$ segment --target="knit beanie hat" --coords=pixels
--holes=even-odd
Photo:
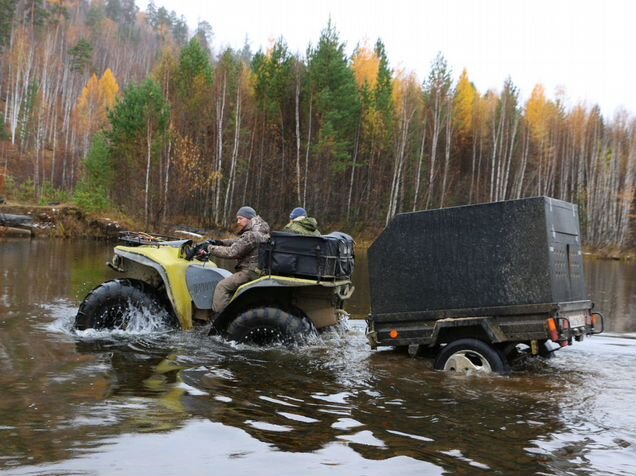
[[[295,207],[292,211],[290,215],[290,220],[294,220],[301,217],[306,217],[307,213],[305,209],[300,207]]]
[[[251,207],[247,206],[242,206],[238,211],[236,215],[239,217],[250,219],[255,218],[256,214],[255,210]]]

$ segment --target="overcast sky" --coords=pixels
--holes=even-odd
[[[510,76],[520,90],[521,100],[525,103],[536,83],[543,84],[549,97],[554,98],[557,88],[564,89],[571,105],[580,101],[599,105],[606,117],[612,117],[621,106],[632,114],[636,113],[636,0],[435,0],[261,0],[155,0],[155,4],[185,16],[192,30],[199,21],[207,21],[214,30],[213,45],[218,52],[222,44],[241,49],[246,38],[254,52],[282,35],[293,53],[299,52],[303,57],[310,42],[315,45],[330,16],[350,55],[358,43],[366,41],[372,46],[377,38],[383,39],[392,68],[414,71],[420,80],[424,79],[437,52],[443,52],[456,80],[464,67],[480,92],[493,88],[499,91],[506,77]],[[141,9],[146,10],[148,0],[136,0]]]

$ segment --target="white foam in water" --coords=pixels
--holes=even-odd
[[[50,332],[58,333],[71,334],[73,329],[74,317],[77,311],[77,307],[74,306],[65,301],[53,303],[42,306],[45,310],[47,310],[54,319],[55,320],[42,326],[45,329]]]
[[[155,332],[161,330],[165,330],[167,327],[165,323],[170,318],[167,312],[163,311],[158,314],[151,313],[149,309],[145,308],[140,309],[129,304],[129,308],[126,314],[130,319],[125,332],[136,333],[144,333]]]
[[[125,318],[129,319],[128,324],[125,329],[98,329],[75,330],[76,336],[94,339],[109,337],[123,337],[153,334],[169,331],[170,327],[166,324],[171,318],[165,310],[158,314],[152,312],[146,308],[140,308],[129,304],[129,308],[125,312]]]
[[[50,332],[76,335],[83,338],[96,339],[111,337],[121,337],[154,334],[165,332],[172,329],[167,323],[171,318],[165,310],[158,314],[152,312],[148,309],[129,305],[126,315],[130,320],[126,329],[97,329],[78,330],[74,329],[75,316],[77,312],[77,307],[65,301],[57,303],[43,306],[50,314],[55,319],[42,327]]]

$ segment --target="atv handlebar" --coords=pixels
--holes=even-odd
[[[219,245],[221,241],[212,239],[213,240],[207,240],[196,245],[192,247],[192,243],[190,241],[190,246],[184,247],[183,252],[183,257],[189,261],[195,258],[200,261],[207,261],[209,258],[208,246],[213,245]]]

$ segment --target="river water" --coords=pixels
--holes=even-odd
[[[429,475],[448,474],[635,475],[636,465],[636,264],[611,261],[585,260],[588,293],[606,315],[606,333],[589,338],[509,376],[476,377],[449,375],[433,370],[431,361],[390,351],[371,351],[364,336],[364,317],[369,310],[365,255],[359,252],[349,328],[326,334],[302,349],[261,349],[234,345],[205,335],[204,331],[139,331],[132,333],[73,334],[71,327],[79,302],[91,288],[114,275],[103,264],[110,258],[111,246],[100,242],[26,241],[0,241],[0,473],[22,475],[198,474],[259,475]]]

